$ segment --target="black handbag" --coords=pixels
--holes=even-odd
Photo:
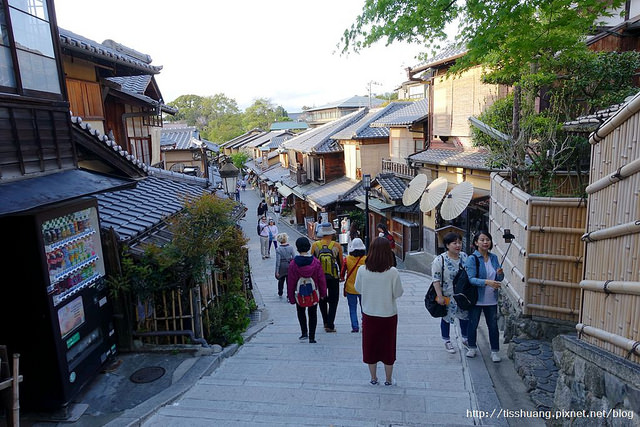
[[[436,302],[436,298],[437,294],[434,287],[433,282],[430,286],[428,291],[425,296],[425,306],[428,311],[432,317],[436,318],[440,318],[446,316],[447,312],[447,305],[441,305]]]
[[[432,282],[425,296],[425,306],[427,310],[433,318],[438,318],[446,316],[447,312],[447,305],[440,305],[436,300],[437,294],[434,286]],[[444,263],[444,257],[442,260],[441,283],[443,279]]]

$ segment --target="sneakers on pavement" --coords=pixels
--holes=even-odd
[[[501,361],[501,358],[497,352],[491,352],[491,358],[494,363],[497,363]]]
[[[316,343],[318,342],[314,339],[309,339],[309,343]]]
[[[444,343],[446,351],[449,353],[454,354],[456,351],[451,342],[452,341],[447,341]]]
[[[390,381],[385,381],[384,384],[386,386],[391,386],[396,385],[396,380],[392,378],[392,380]]]
[[[334,333],[338,331],[334,328],[325,328],[325,331],[328,333]]]
[[[308,339],[308,335],[301,335],[299,338],[300,342],[301,341]]]
[[[354,333],[358,333],[359,331],[359,329],[357,328],[353,328],[351,332]]]
[[[376,379],[371,379],[370,382],[371,385],[378,385],[379,381],[378,383],[377,377]]]
[[[470,348],[472,349],[468,349],[468,351],[466,353],[466,357],[470,358],[474,358],[476,355],[476,349]]]

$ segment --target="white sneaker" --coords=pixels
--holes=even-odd
[[[470,348],[466,353],[466,357],[470,358],[474,358],[476,355],[476,349]]]
[[[494,363],[497,363],[501,361],[501,358],[497,352],[491,352],[491,358]]]
[[[451,342],[450,341],[446,341],[444,345],[445,345],[445,348],[448,353],[454,354],[456,351]]]

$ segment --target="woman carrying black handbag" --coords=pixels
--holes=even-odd
[[[466,253],[462,252],[462,238],[456,233],[450,232],[444,236],[443,242],[446,250],[446,252],[435,258],[432,264],[433,285],[436,293],[436,302],[441,305],[447,307],[446,314],[441,320],[441,335],[444,342],[445,350],[450,353],[455,353],[456,351],[450,339],[450,325],[454,323],[454,319],[459,318],[461,333],[463,340],[463,344],[467,346],[468,311],[462,310],[457,304],[453,297],[454,291],[453,280],[460,268],[464,266],[467,258]]]

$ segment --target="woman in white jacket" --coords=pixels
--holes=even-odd
[[[378,385],[377,370],[377,362],[383,362],[385,370],[385,386],[393,386],[393,365],[396,359],[397,315],[397,306],[396,301],[403,293],[403,288],[397,268],[393,267],[395,258],[388,240],[383,237],[378,237],[371,243],[365,265],[358,270],[355,285],[356,291],[361,294],[361,305],[363,314],[362,333],[363,362],[368,365],[371,377],[370,384]]]

